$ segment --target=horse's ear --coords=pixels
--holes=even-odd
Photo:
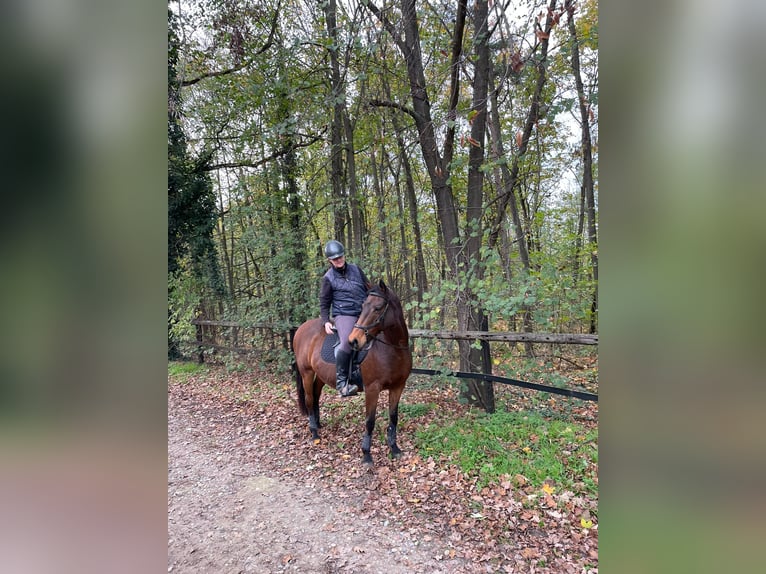
[[[381,278],[379,281],[379,286],[384,292],[387,291],[387,288],[383,280]]]

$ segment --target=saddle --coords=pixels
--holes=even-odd
[[[320,353],[321,358],[325,361],[332,364],[336,364],[335,352],[335,348],[339,345],[340,341],[337,332],[333,331],[332,335],[327,335],[324,340]],[[356,352],[356,363],[360,366],[366,357],[374,341],[372,341],[360,350]],[[363,387],[361,368],[358,368],[350,373],[349,380],[353,383],[358,385],[360,389]]]

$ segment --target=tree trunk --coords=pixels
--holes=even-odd
[[[584,230],[585,206],[585,192],[584,187],[582,184],[580,188],[578,212],[577,225],[575,237],[574,253],[573,262],[572,260],[573,283],[576,287],[579,282],[580,276],[580,261],[582,246],[582,242]]]
[[[598,287],[598,258],[595,201],[592,156],[592,146],[590,128],[590,109],[584,89],[581,72],[579,56],[579,44],[574,19],[574,1],[566,0],[565,5],[568,15],[568,28],[572,44],[572,56],[571,61],[578,98],[581,120],[581,138],[583,158],[583,193],[585,201],[588,239],[590,251],[594,289],[591,311],[590,333],[595,333],[597,329]]]
[[[405,195],[401,192],[401,183],[397,172],[396,183],[396,199],[399,225],[398,226],[399,231],[400,253],[401,260],[404,265],[404,276],[403,281],[395,281],[394,277],[389,278],[390,282],[394,285],[397,292],[409,294],[412,290],[412,277],[413,271],[411,251],[408,244],[406,229],[406,223],[407,219],[404,206],[404,199]]]
[[[338,45],[336,11],[336,0],[328,0],[325,6],[325,15],[327,31],[331,44],[328,50],[330,59],[330,99],[333,109],[333,114],[331,122],[331,171],[330,175],[334,208],[334,239],[348,244],[344,236],[346,227],[347,216],[346,201],[343,182],[343,124],[344,100],[338,55]]]
[[[348,187],[348,195],[350,207],[351,227],[351,242],[352,252],[359,262],[363,264],[365,251],[364,238],[364,222],[363,211],[360,204],[356,178],[356,169],[354,140],[353,135],[354,129],[344,100],[342,114],[344,122],[347,179]]]
[[[293,270],[305,271],[307,256],[305,252],[304,233],[301,223],[301,208],[297,178],[298,172],[298,166],[294,143],[294,134],[290,133],[287,137],[286,144],[287,148],[282,160],[282,174],[285,186],[285,196],[284,201],[290,233],[286,234],[284,248],[291,256]],[[296,324],[302,322],[307,317],[296,315],[296,310],[300,308],[299,304],[311,296],[309,285],[305,282],[299,282],[286,291],[291,299],[286,306],[284,319],[289,324]],[[284,102],[289,102],[289,98],[284,98]]]
[[[486,137],[488,80],[491,68],[489,56],[487,20],[488,10],[487,0],[476,0],[474,11],[474,36],[475,56],[473,87],[473,102],[469,115],[471,122],[466,213],[465,244],[462,264],[467,280],[463,290],[464,298],[458,298],[458,328],[469,330],[485,329],[487,321],[473,291],[472,284],[484,277],[480,251],[483,233],[482,223],[484,174],[481,169],[485,158],[484,146]],[[478,404],[488,412],[495,412],[493,382],[472,379],[461,388],[461,395],[471,404]],[[469,372],[483,372],[489,347],[477,349],[464,340],[460,344],[460,369]]]
[[[422,244],[422,237],[418,213],[416,190],[411,166],[403,134],[403,127],[394,113],[391,120],[396,139],[400,164],[403,169],[408,211],[415,244],[415,276],[417,288],[416,295],[418,303],[422,302],[422,294],[428,290],[428,283]],[[390,87],[384,76],[382,80],[384,90],[387,98],[391,100]]]
[[[391,271],[391,266],[389,254],[390,250],[384,193],[381,184],[383,165],[383,157],[379,162],[376,156],[376,146],[370,147],[370,159],[373,176],[373,187],[377,204],[378,228],[381,244],[381,249],[385,263],[385,276],[390,285]],[[384,153],[381,146],[381,155]]]
[[[225,217],[226,213],[223,196],[223,186],[221,185],[220,172],[217,174],[218,180],[218,199],[219,207],[218,230],[220,235],[221,241],[223,259],[226,267],[226,275],[229,291],[233,298],[235,293],[234,284],[233,257],[230,253],[234,249],[229,249],[226,232]]]
[[[493,248],[498,238],[506,207],[510,206],[520,257],[526,274],[532,270],[529,255],[529,238],[531,233],[529,217],[529,209],[524,200],[523,194],[518,194],[523,218],[517,205],[515,192],[519,184],[520,161],[527,151],[534,126],[539,119],[542,91],[546,81],[546,64],[550,33],[554,24],[553,16],[557,0],[550,0],[545,25],[540,34],[540,49],[537,67],[538,75],[529,110],[527,114],[523,130],[520,135],[520,143],[518,151],[513,157],[512,167],[509,172],[506,163],[501,166],[504,187],[490,234],[489,245]],[[525,331],[531,332],[534,328],[530,308],[523,306],[523,323]],[[493,117],[493,130],[494,138],[498,143],[502,142],[498,115]],[[497,109],[496,91],[493,89],[493,115]],[[525,343],[527,356],[532,356],[533,352],[531,344]],[[497,150],[498,155],[505,151],[500,145]]]
[[[444,157],[440,154],[431,113],[431,106],[427,91],[420,42],[419,27],[415,4],[416,0],[401,0],[401,10],[402,20],[399,26],[394,26],[382,12],[370,1],[365,3],[366,8],[376,16],[401,51],[406,66],[412,104],[412,109],[406,110],[414,120],[417,128],[421,152],[429,177],[436,204],[436,219],[447,261],[451,271],[457,277],[460,268],[458,258],[461,251],[457,212],[449,177],[449,166],[453,144],[449,137],[454,138],[454,130],[448,130]],[[456,85],[459,66],[459,57],[454,56],[456,51],[459,55],[462,39],[461,10],[464,10],[465,0],[459,0],[457,20],[453,45],[453,74],[451,93],[458,93]],[[404,30],[404,38],[401,37],[400,29]],[[455,114],[452,106],[449,113]]]
[[[528,274],[530,267],[525,228],[521,221],[514,191],[518,174],[518,160],[514,157],[514,170],[509,170],[507,162],[502,162],[500,166],[502,181],[502,186],[497,187],[501,191],[497,210],[488,239],[488,245],[491,249],[496,246],[505,216],[505,208],[510,208],[516,242],[524,271]],[[490,131],[494,158],[500,158],[505,157],[506,153],[502,135],[497,94],[492,77],[490,75],[490,83],[493,87],[490,97],[492,104],[490,119]]]

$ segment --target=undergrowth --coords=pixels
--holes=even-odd
[[[168,361],[168,375],[174,378],[180,382],[187,382],[190,376],[192,376],[209,371],[207,365],[194,362]]]
[[[523,475],[532,485],[541,485],[546,481],[552,481],[561,488],[593,494],[597,494],[597,429],[589,430],[571,421],[549,420],[533,412],[499,412],[492,414],[471,413],[459,419],[435,421],[415,433],[415,442],[421,456],[440,458],[459,467],[465,473],[477,477],[479,486],[485,486],[505,475]]]

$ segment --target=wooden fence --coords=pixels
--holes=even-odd
[[[247,325],[236,322],[195,319],[191,322],[196,326],[197,337],[193,344],[197,346],[198,360],[203,363],[205,349],[212,349],[243,353],[249,353],[256,349],[252,346],[239,346],[247,341],[249,332],[252,338],[257,338],[271,350],[280,348],[291,351],[291,340],[296,328],[286,329],[266,324],[251,324]],[[471,331],[442,331],[409,329],[410,338],[449,340],[464,340],[513,343],[538,343],[576,345],[598,345],[598,335],[588,334],[569,334]],[[534,383],[493,375],[487,348],[482,373],[465,373],[453,371],[446,373],[430,369],[413,368],[413,374],[423,374],[427,375],[446,374],[459,378],[470,379],[480,379],[591,401],[598,401],[597,394]],[[228,334],[222,338],[218,332],[212,338],[210,331],[229,330]]]
[[[290,337],[295,328],[287,329],[269,324],[246,324],[230,321],[195,319],[191,322],[196,328],[197,335],[196,344],[205,347],[240,352],[253,351],[252,346],[240,346],[240,342],[244,340],[248,332],[258,333],[258,337],[280,341],[279,346],[289,348]],[[478,340],[492,342],[511,342],[586,345],[598,345],[598,335],[590,334],[529,333],[521,332],[454,331],[409,329],[410,338],[449,340]],[[229,340],[227,345],[222,344],[221,338],[216,336],[205,338],[206,331],[217,330],[218,327],[231,330],[224,338]]]

